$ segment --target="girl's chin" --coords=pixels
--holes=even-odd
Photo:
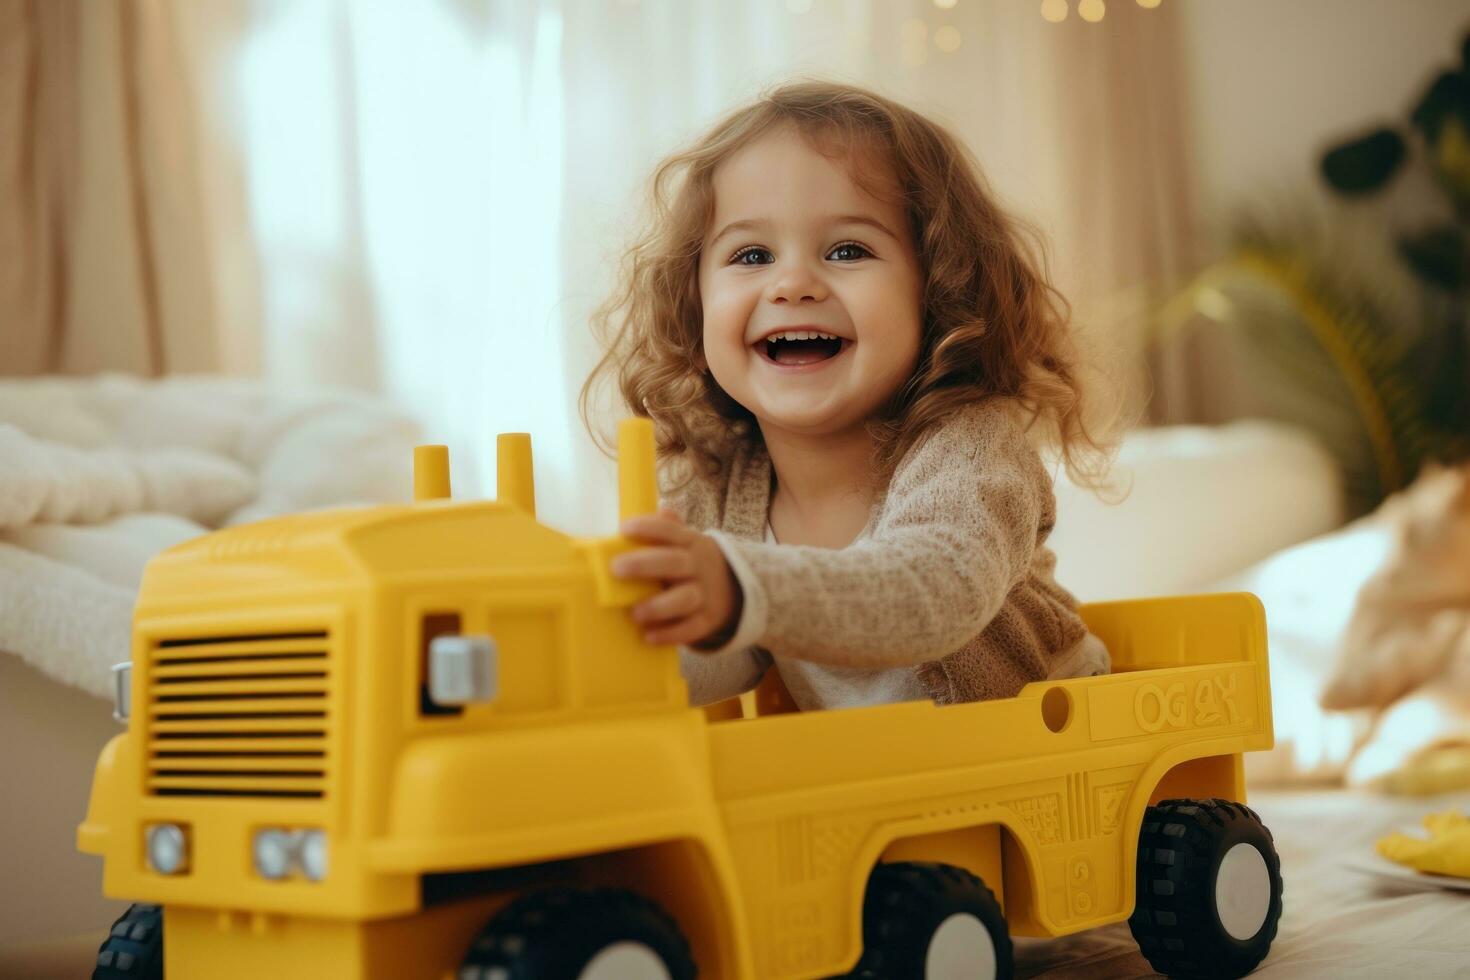
[[[792,399],[781,399],[756,404],[753,413],[764,430],[769,428],[806,434],[819,434],[839,431],[850,426],[854,413],[847,405],[825,403],[818,404]]]

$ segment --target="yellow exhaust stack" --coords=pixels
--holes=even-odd
[[[654,428],[651,419],[631,418],[620,421],[618,432],[618,449],[620,521],[636,516],[656,513],[658,504],[655,470],[655,451]]]
[[[415,447],[413,479],[415,501],[423,501],[448,498],[451,496],[448,450],[446,445],[424,445]]]
[[[512,504],[534,519],[536,514],[532,448],[530,435],[526,433],[502,433],[497,438],[497,501]]]

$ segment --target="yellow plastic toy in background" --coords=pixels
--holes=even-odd
[[[1434,745],[1415,754],[1398,768],[1387,773],[1378,780],[1377,787],[1388,793],[1397,795],[1428,796],[1470,789],[1470,745],[1458,744]]]
[[[1470,817],[1453,810],[1425,815],[1422,822],[1429,835],[1428,839],[1399,833],[1392,834],[1378,841],[1376,846],[1379,853],[1393,861],[1416,869],[1422,872],[1460,877],[1470,877]]]
[[[753,698],[690,709],[675,647],[647,647],[627,610],[656,587],[611,576],[610,557],[636,545],[623,537],[572,538],[536,521],[529,437],[500,437],[498,501],[453,501],[445,449],[417,452],[414,503],[295,515],[223,530],[173,548],[148,564],[135,613],[129,685],[118,706],[128,725],[102,752],[78,846],[103,858],[103,892],[136,902],[99,950],[97,978],[447,978],[507,975],[586,980],[614,977],[798,980],[864,970],[886,977],[1006,975],[1013,935],[1060,936],[1127,919],[1156,970],[1184,974],[1207,962],[1219,976],[1246,974],[1269,950],[1280,911],[1280,868],[1267,831],[1245,805],[1241,754],[1273,744],[1263,608],[1247,593],[1089,604],[1082,614],[1113,655],[1113,675],[1031,683],[1012,699],[939,707],[927,701],[801,714],[769,678]],[[621,517],[657,508],[652,423],[630,419],[619,428]]]

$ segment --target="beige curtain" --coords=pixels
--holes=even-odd
[[[1091,25],[1076,17],[1055,26],[1060,49],[1056,62],[1060,75],[1058,117],[1062,150],[1071,161],[1069,186],[1074,234],[1073,280],[1080,295],[1103,301],[1137,289],[1156,290],[1194,268],[1195,237],[1186,113],[1188,76],[1181,61],[1181,10],[1173,3],[1147,10],[1132,3],[1109,4],[1104,22]]]
[[[853,4],[793,14],[780,4],[748,10],[713,4],[606,4],[584,0],[506,5],[448,2],[403,9],[325,5],[312,10],[243,0],[0,0],[0,373],[219,370],[341,382],[342,349],[398,366],[380,384],[388,394],[442,389],[422,381],[450,361],[470,363],[503,340],[437,342],[437,366],[418,353],[428,335],[464,320],[463,334],[545,315],[459,301],[465,276],[414,272],[435,256],[456,255],[487,276],[503,268],[481,239],[513,238],[511,227],[445,239],[442,227],[409,221],[426,189],[384,167],[403,132],[389,131],[397,91],[417,92],[440,118],[448,97],[398,81],[386,91],[363,83],[384,73],[428,85],[422,63],[375,46],[395,16],[421,40],[474,46],[478,29],[523,53],[522,84],[534,87],[548,59],[529,38],[550,11],[561,52],[554,85],[562,150],[559,283],[564,369],[578,380],[590,361],[584,314],[603,293],[609,254],[637,179],[656,156],[765,82],[796,72],[835,73],[897,96],[953,126],[976,152],[996,192],[1046,233],[1056,276],[1095,352],[1139,408],[1150,388],[1143,343],[1148,311],[1180,272],[1196,266],[1180,4],[1169,0],[1156,10],[1114,2],[1101,23],[1046,23],[1033,3],[964,3],[944,11],[927,2]],[[290,242],[297,198],[337,200],[343,227],[305,231],[340,245],[341,274],[326,275]],[[286,69],[250,60],[276,41],[309,66],[326,61],[341,78],[297,66],[292,85],[263,88],[258,80]],[[328,126],[295,137],[281,126],[301,97],[335,93]],[[507,125],[465,127],[475,153],[493,157],[503,143],[526,146],[532,124]],[[1191,385],[1186,372],[1155,371],[1160,394]],[[465,423],[492,410],[435,407],[417,406]],[[941,25],[957,27],[964,42],[951,54],[937,46]],[[459,28],[445,40],[422,26],[449,12]],[[303,55],[288,46],[303,31],[321,42]],[[303,178],[290,162],[302,155],[319,166]],[[485,196],[471,181],[463,192],[470,204]],[[381,269],[356,252],[373,244]],[[408,260],[386,247],[411,242]]]
[[[0,0],[0,374],[81,373],[114,370],[148,375],[210,369],[218,363],[211,280],[199,186],[197,120],[169,5],[161,2],[93,3],[82,0]]]
[[[1175,1],[1151,10],[1129,3],[1111,3],[1102,23],[1090,24],[1075,15],[1054,26],[1060,49],[1055,60],[1060,80],[1057,113],[1061,149],[1068,161],[1066,242],[1059,272],[1076,304],[1077,320],[1101,360],[1123,387],[1127,417],[1143,415],[1155,422],[1179,421],[1185,405],[1184,390],[1193,386],[1188,360],[1180,350],[1150,351],[1149,330],[1155,308],[1198,265],[1203,253],[1193,185],[1194,165],[1188,122],[1188,72],[1184,60],[1184,12]]]

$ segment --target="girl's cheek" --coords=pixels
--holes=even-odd
[[[734,297],[723,297],[706,306],[706,326],[714,326],[722,335],[734,330],[743,330],[744,322],[752,305]]]

